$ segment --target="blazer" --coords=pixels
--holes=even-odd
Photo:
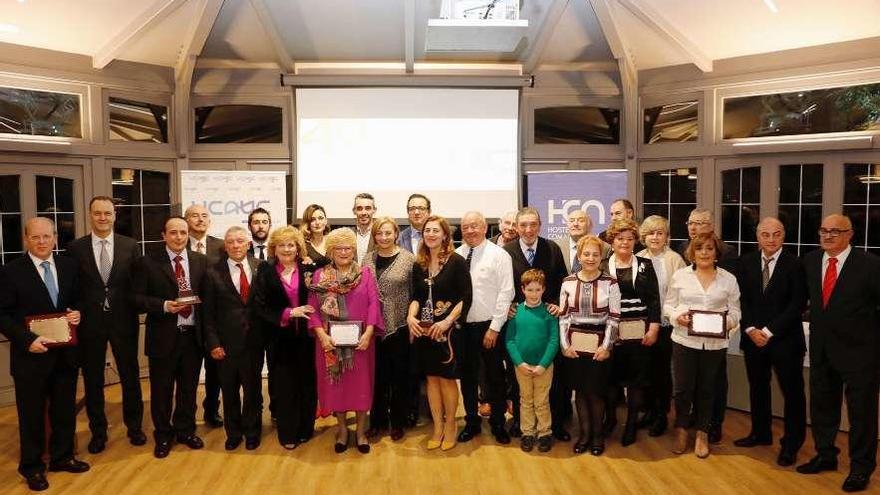
[[[135,301],[139,310],[146,313],[145,353],[148,357],[159,358],[169,355],[174,349],[179,331],[177,327],[178,315],[164,312],[164,302],[178,298],[178,288],[176,278],[165,248],[146,257],[145,256],[136,271],[135,286]],[[201,295],[207,270],[207,256],[188,250],[189,268],[189,276],[191,288],[196,295]],[[202,304],[193,305],[194,310],[195,332],[198,344],[202,347]]]
[[[136,241],[130,237],[114,234],[111,272],[106,287],[102,279],[95,259],[92,242],[93,236],[89,234],[73,241],[67,246],[67,254],[77,262],[79,273],[79,308],[82,313],[82,319],[78,329],[78,337],[82,339],[106,338],[110,332],[131,339],[138,339],[139,323],[133,288],[133,267],[140,262],[141,251]],[[102,316],[105,297],[109,298],[111,325],[104,325]]]
[[[248,249],[247,254],[248,257],[253,257],[258,259],[256,261],[265,261],[257,258],[257,253],[253,242],[251,242]],[[266,256],[266,261],[270,261],[271,257],[268,252],[268,241],[265,246],[264,252]],[[224,254],[225,252],[225,243],[224,245]]]
[[[532,266],[529,265],[523,253],[518,239],[507,243],[503,248],[511,255],[514,275],[515,303],[524,301],[520,280],[523,273],[531,268],[536,268],[544,271],[546,279],[546,289],[542,298],[545,303],[558,305],[562,280],[569,274],[561,250],[557,244],[541,237],[537,237],[535,258]]]
[[[205,279],[205,284],[201,297],[203,301],[202,308],[202,320],[205,348],[208,352],[217,347],[222,347],[227,355],[231,357],[240,355],[246,351],[262,349],[262,339],[260,333],[251,331],[249,323],[249,314],[248,305],[242,300],[231,276],[227,259],[224,259],[209,267]],[[244,261],[251,269],[251,286],[255,278],[261,262],[254,257],[247,257]]]
[[[880,257],[852,247],[848,257],[841,269],[827,307],[823,307],[822,296],[822,250],[816,250],[805,255],[804,263],[810,306],[810,363],[829,364],[839,371],[860,371],[876,373],[878,361],[878,336],[880,293]]]
[[[249,303],[250,326],[253,331],[259,331],[264,345],[268,347],[280,345],[291,344],[308,336],[308,320],[304,318],[290,318],[288,326],[281,327],[282,315],[291,305],[276,268],[277,261],[262,263],[253,278]],[[307,269],[303,264],[298,263],[296,272],[299,282],[297,306],[306,305],[308,300],[308,292],[305,274]]]
[[[399,236],[397,240],[397,245],[403,249],[411,253],[414,253],[412,246],[412,236],[414,229],[410,226],[401,231]]]
[[[225,249],[225,245],[224,240],[208,235],[206,237],[206,249],[205,254],[207,257],[208,266],[212,266],[222,259],[226,259],[227,255]],[[187,246],[189,250],[194,251],[196,246],[191,243]],[[164,252],[163,248],[162,252]]]
[[[572,243],[572,239],[570,235],[566,235],[553,241],[559,246],[559,247],[563,257],[567,271],[570,275],[571,271],[571,267],[572,259],[571,261],[570,251]]]
[[[806,301],[806,288],[802,264],[795,256],[786,252],[780,252],[766,290],[762,289],[762,276],[763,264],[761,251],[745,254],[740,261],[740,268],[737,278],[741,294],[741,307],[742,315],[740,323],[743,333],[740,339],[740,348],[744,351],[755,351],[784,346],[803,354],[806,350],[802,320],[802,316]],[[745,332],[750,326],[759,330],[765,327],[774,335],[764,348],[758,348]]]
[[[64,255],[53,255],[57,274],[59,291],[57,301],[57,305],[53,305],[47,289],[30,256],[26,253],[0,268],[0,332],[11,341],[10,375],[23,376],[34,374],[45,374],[52,370],[56,364],[63,364],[69,367],[77,367],[77,359],[76,346],[51,348],[47,353],[32,353],[27,350],[38,336],[25,328],[25,317],[35,315],[64,312],[67,308],[76,309],[78,301],[78,271],[76,261]]]
[[[660,299],[657,277],[651,259],[639,257],[634,255],[632,263],[633,273],[633,285],[636,293],[646,309],[644,313],[647,323],[661,323],[662,303]],[[610,257],[601,262],[600,269],[602,273],[612,278],[617,279],[616,269]],[[621,305],[623,310],[627,306],[624,300]],[[625,317],[621,311],[621,318]],[[621,285],[620,280],[617,285]]]

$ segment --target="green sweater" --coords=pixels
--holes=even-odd
[[[505,342],[509,354],[516,367],[523,363],[531,365],[539,365],[547,369],[552,363],[559,347],[559,328],[558,319],[549,313],[544,304],[532,308],[521,302],[518,306],[515,316],[507,322]]]

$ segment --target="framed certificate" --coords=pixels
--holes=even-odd
[[[726,318],[727,312],[696,310],[690,310],[688,314],[690,318],[690,322],[688,328],[688,335],[700,337],[726,339],[728,334],[726,323]]]
[[[582,354],[594,354],[600,347],[604,339],[604,331],[583,331],[570,328],[568,335],[571,349]]]
[[[361,336],[363,332],[363,321],[331,321],[329,324],[329,334],[335,346],[340,347],[354,347],[358,345]]]
[[[66,313],[53,313],[26,317],[25,322],[28,330],[39,336],[53,340],[53,343],[43,344],[47,347],[56,347],[75,346],[77,342],[76,326],[69,323],[66,317]]]
[[[647,329],[647,322],[643,319],[621,319],[619,323],[618,332],[619,339],[625,341],[631,341],[636,340],[641,341],[645,336]]]

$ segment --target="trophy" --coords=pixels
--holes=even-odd
[[[432,294],[432,289],[433,281],[430,277],[425,279],[428,289],[428,296],[421,309],[419,325],[423,328],[430,328],[434,323],[433,312],[434,310]]]
[[[180,277],[177,279],[178,291],[178,296],[175,300],[175,302],[186,305],[191,305],[198,304],[202,302],[198,295],[195,294],[190,287],[185,277]]]

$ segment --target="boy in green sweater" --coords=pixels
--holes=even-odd
[[[515,316],[507,322],[505,342],[511,360],[516,367],[515,371],[520,390],[520,404],[522,436],[521,441],[521,449],[525,452],[531,452],[537,440],[539,452],[548,452],[552,447],[551,424],[551,414],[549,404],[549,394],[553,373],[553,361],[559,347],[559,330],[558,319],[550,314],[542,302],[542,296],[545,290],[545,274],[539,269],[531,269],[522,274],[521,283],[526,302],[518,306]]]

